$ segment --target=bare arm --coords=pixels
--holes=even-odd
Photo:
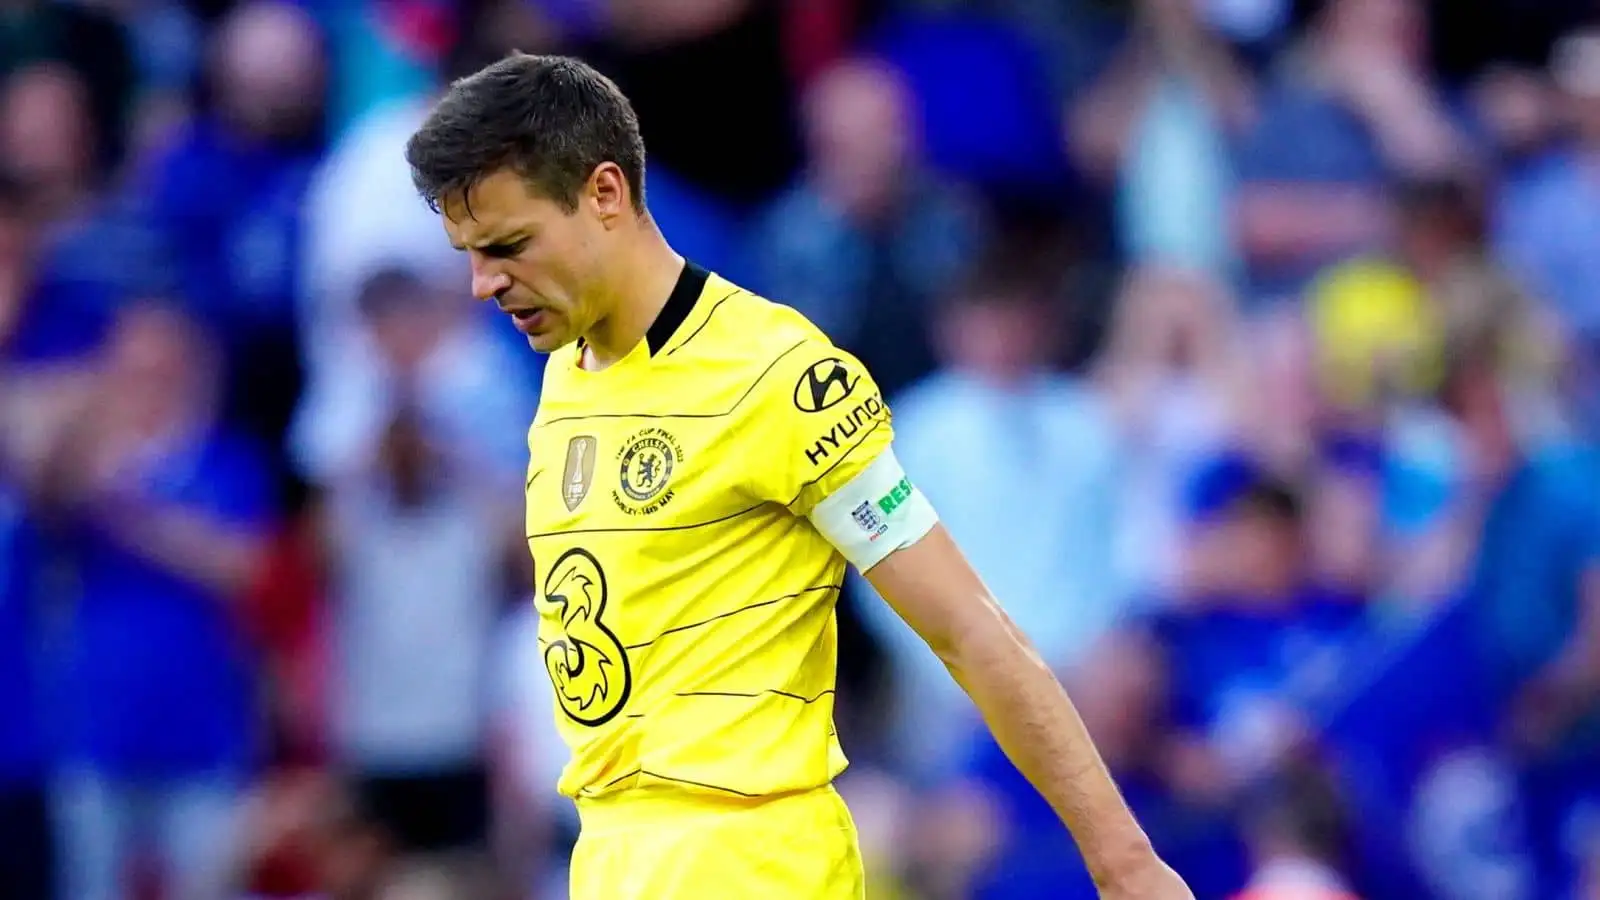
[[[780,447],[776,465],[756,468],[750,487],[759,497],[799,511],[843,557],[857,567],[905,621],[922,636],[977,705],[1005,752],[1056,810],[1073,835],[1104,900],[1194,900],[1180,878],[1161,862],[1120,796],[1072,703],[1045,663],[1000,608],[938,520],[932,506],[907,477],[893,451],[891,418],[876,386],[849,354],[820,341],[803,352],[787,353],[762,402],[770,412],[760,438],[763,456]],[[831,450],[829,442],[840,421],[859,422],[854,443]]]
[[[101,525],[124,546],[183,577],[225,595],[232,596],[247,588],[256,576],[264,553],[264,540],[206,515],[177,507],[136,502],[130,505],[118,504],[98,516]]]
[[[1121,797],[1066,692],[1034,648],[1002,610],[941,524],[916,543],[893,553],[864,574],[904,620],[924,638],[976,704],[1001,747],[1059,815],[1076,841],[1102,896],[1165,900],[1192,896],[1156,856],[1149,841]]]
[[[1317,258],[1331,250],[1375,242],[1391,229],[1387,207],[1379,193],[1356,187],[1294,183],[1265,182],[1246,185],[1241,190],[1236,213],[1236,230],[1239,243],[1247,257],[1255,263],[1272,265]]]

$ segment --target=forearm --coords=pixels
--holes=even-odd
[[[1389,217],[1381,198],[1363,189],[1276,183],[1260,183],[1246,187],[1239,200],[1236,225],[1240,242],[1249,258],[1261,264],[1283,263],[1315,258],[1331,250],[1376,242],[1390,230]]]
[[[1393,101],[1380,104],[1369,104],[1367,120],[1376,136],[1382,150],[1394,168],[1406,174],[1430,174],[1444,171],[1461,160],[1461,142],[1444,112],[1420,90],[1413,95],[1396,97]]]
[[[1107,885],[1126,870],[1147,864],[1154,851],[1124,802],[1067,693],[1032,645],[992,601],[985,621],[974,622],[941,656],[953,675],[976,704],[1001,748],[1051,805],[1069,829],[1096,884]]]
[[[246,588],[254,576],[261,557],[261,543],[257,538],[239,533],[206,517],[171,508],[117,504],[111,508],[102,508],[97,518],[99,526],[125,547],[189,580],[226,595],[231,595]]]

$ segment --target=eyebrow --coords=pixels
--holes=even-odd
[[[458,251],[465,251],[470,248],[481,250],[500,247],[508,247],[527,237],[519,231],[511,235],[501,237],[491,240],[481,241],[471,245],[466,245],[452,241],[451,246]]]

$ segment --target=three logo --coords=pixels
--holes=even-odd
[[[577,547],[562,554],[550,568],[543,584],[542,601],[554,607],[561,624],[561,636],[544,646],[544,659],[558,705],[571,720],[587,726],[599,726],[615,717],[626,704],[632,689],[632,670],[624,647],[603,620],[609,598],[605,575],[595,557],[589,551]]]

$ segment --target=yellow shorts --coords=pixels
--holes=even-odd
[[[571,900],[864,900],[865,880],[856,831],[845,804],[832,786],[799,794],[749,800],[688,797],[681,794],[634,791],[580,802],[581,833],[572,857],[569,885]]]

